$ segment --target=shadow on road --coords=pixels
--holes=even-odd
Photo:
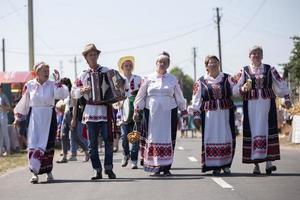
[[[294,177],[300,176],[300,173],[274,173],[270,175],[268,175],[264,173],[263,173],[259,175],[255,175],[251,173],[232,173],[229,175],[225,174],[221,174],[217,176],[216,176],[212,174],[204,174],[201,176],[214,177],[270,177],[274,176],[279,177],[289,177],[296,176]]]
[[[82,180],[76,179],[56,179],[50,182],[40,182],[40,184],[54,184],[73,183],[81,183],[100,182],[132,182],[144,180],[146,181],[149,180],[183,180],[188,181],[186,180],[204,179],[203,175],[199,174],[174,174],[171,176],[164,176],[164,175],[152,177],[148,177],[130,178],[122,177],[115,179],[109,179],[91,180],[86,180],[80,179]]]

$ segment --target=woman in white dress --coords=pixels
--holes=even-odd
[[[23,96],[14,109],[15,117],[14,125],[18,125],[19,119],[28,114],[29,118],[28,135],[28,157],[29,167],[33,175],[30,181],[32,183],[38,183],[38,175],[46,173],[47,182],[53,180],[52,170],[53,166],[54,149],[57,126],[56,115],[54,107],[55,105],[55,99],[65,99],[68,95],[68,90],[66,86],[59,84],[59,74],[57,70],[54,70],[55,81],[49,80],[49,65],[43,62],[35,65],[35,69],[37,76],[35,79],[28,81],[25,85],[23,91]]]
[[[198,79],[194,85],[192,103],[191,108],[194,112],[194,120],[196,126],[200,126],[200,122],[202,122],[202,172],[210,171],[213,170],[213,175],[220,175],[222,168],[225,174],[231,173],[230,169],[234,155],[235,149],[235,135],[234,112],[234,105],[231,99],[232,95],[232,89],[234,82],[232,78],[227,74],[220,71],[219,59],[215,56],[206,56],[205,63],[207,74]]]
[[[278,136],[277,117],[275,100],[276,96],[283,97],[285,98],[285,104],[288,109],[291,105],[289,94],[289,90],[286,83],[277,72],[275,68],[267,64],[262,64],[263,52],[262,48],[258,46],[255,46],[249,50],[250,65],[243,67],[241,71],[240,78],[238,82],[233,89],[233,94],[242,96],[243,100],[243,111],[244,115],[243,126],[243,156],[242,163],[254,163],[254,167],[253,174],[260,174],[261,172],[258,163],[266,162],[266,173],[269,174],[276,170],[276,166],[272,165],[271,161],[280,160],[280,154]]]
[[[186,110],[186,102],[183,96],[180,86],[176,77],[166,72],[170,62],[170,57],[168,53],[164,52],[158,56],[156,63],[156,69],[154,73],[147,76],[143,79],[140,89],[135,99],[134,106],[135,109],[133,118],[136,120],[139,115],[139,111],[144,110],[144,115],[146,120],[147,128],[145,137],[141,142],[141,150],[143,161],[144,170],[153,173],[150,175],[159,175],[162,171],[166,176],[171,175],[170,170],[173,160],[175,142],[176,138],[177,124],[177,109],[182,111]]]

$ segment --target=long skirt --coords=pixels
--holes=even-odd
[[[144,122],[141,127],[142,136],[140,145],[141,161],[144,167],[144,171],[153,172],[165,171],[170,170],[173,160],[174,151],[176,140],[177,123],[178,119],[177,114],[177,107],[168,112],[152,113],[148,109],[144,109]]]
[[[57,127],[56,113],[53,107],[48,110],[47,109],[41,110],[36,110],[35,108],[31,108],[29,114],[30,118],[28,132],[28,159],[30,171],[33,173],[38,174],[48,173],[52,171],[53,165],[54,150]]]
[[[234,156],[235,148],[235,136],[234,112],[233,108],[225,110],[207,111],[201,113],[202,125],[202,152],[201,156],[202,164],[202,172],[204,172],[217,169],[221,169],[227,167],[231,167],[232,161]]]
[[[280,153],[278,136],[277,117],[275,99],[263,99],[260,97],[259,99],[255,100],[244,101],[243,106],[244,113],[243,130],[243,156],[242,163],[259,163],[261,162],[279,160],[280,158]]]

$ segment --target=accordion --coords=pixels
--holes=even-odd
[[[90,102],[97,105],[106,104],[110,104],[126,99],[125,88],[125,79],[120,75],[118,71],[114,70],[110,70],[106,72],[92,72],[90,77],[91,77],[90,85],[91,89]]]

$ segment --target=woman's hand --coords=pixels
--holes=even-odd
[[[12,124],[14,128],[20,127],[19,126],[20,122],[19,122],[16,118]]]
[[[244,83],[242,87],[241,88],[242,93],[243,92],[247,92],[251,90],[252,88],[252,80],[250,79],[248,79],[245,84]]]
[[[141,120],[139,114],[138,110],[137,112],[136,110],[133,115],[133,119],[136,123],[137,122]]]
[[[54,69],[54,71],[53,76],[55,81],[59,81],[60,79],[60,75],[58,70]]]

